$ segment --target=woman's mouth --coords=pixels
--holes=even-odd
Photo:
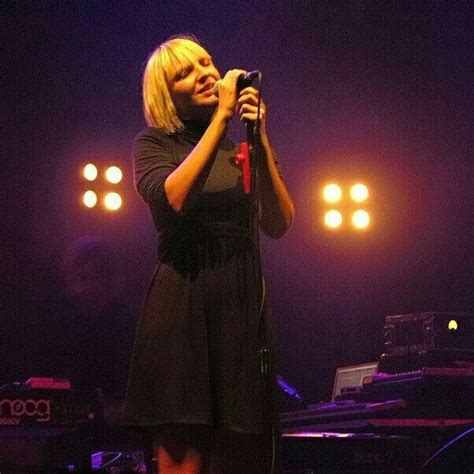
[[[212,94],[213,89],[214,85],[213,83],[207,83],[199,92],[199,94],[203,94],[208,95]]]

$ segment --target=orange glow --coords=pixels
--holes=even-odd
[[[106,180],[113,184],[117,184],[118,183],[122,180],[123,176],[122,170],[119,167],[115,166],[111,166],[106,170],[105,174]]]
[[[342,216],[341,212],[340,212],[336,210],[331,210],[325,213],[324,219],[325,225],[330,228],[333,229],[339,228],[342,224],[343,219]]]
[[[118,210],[122,205],[122,200],[121,196],[117,193],[113,192],[109,192],[111,193],[107,193],[104,199],[104,203],[105,207],[109,210],[114,211]]]
[[[358,183],[351,187],[350,194],[351,198],[355,201],[357,202],[361,202],[366,201],[369,195],[368,188],[364,184]]]
[[[338,185],[334,183],[325,186],[323,190],[323,198],[326,202],[333,203],[340,201],[342,197],[342,188]]]
[[[97,196],[95,192],[91,190],[87,190],[83,195],[83,203],[86,207],[91,208],[95,207],[97,203]]]
[[[367,211],[362,210],[358,210],[353,213],[352,218],[352,223],[355,228],[360,230],[365,229],[369,226],[370,222],[370,216]]]
[[[83,171],[83,175],[85,179],[89,181],[93,181],[97,178],[98,174],[98,170],[96,166],[94,164],[90,163],[84,167]]]

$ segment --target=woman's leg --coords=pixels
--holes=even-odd
[[[193,426],[175,427],[168,428],[159,432],[154,438],[153,443],[153,448],[157,469],[159,474],[207,474],[209,471],[210,447],[210,436],[207,428]]]

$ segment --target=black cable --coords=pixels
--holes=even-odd
[[[422,469],[426,472],[427,469],[430,472],[436,468],[436,463],[440,457],[444,454],[449,453],[450,448],[455,447],[457,442],[458,443],[464,439],[474,435],[474,428],[469,428],[469,429],[460,434],[453,439],[448,442],[439,449],[423,464]],[[472,465],[468,467],[472,470]]]
[[[263,381],[263,393],[269,393],[271,385],[269,379],[270,375],[268,366],[269,352],[265,328],[265,322],[263,316],[266,294],[265,282],[262,275],[261,268],[259,217],[260,208],[259,204],[258,165],[259,154],[257,149],[258,137],[260,126],[260,118],[262,90],[262,75],[259,71],[257,79],[258,84],[257,88],[259,92],[257,107],[257,117],[255,123],[247,123],[247,141],[249,146],[250,176],[251,189],[249,198],[250,202],[250,208],[249,225],[252,238],[255,281],[257,285],[258,318],[259,322],[258,333],[264,343],[260,350],[260,360],[261,374]],[[271,426],[271,445],[270,474],[275,473],[276,457],[276,429],[274,420],[268,415],[264,397],[262,397],[262,404],[263,414],[267,413],[269,425]]]

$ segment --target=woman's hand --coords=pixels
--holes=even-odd
[[[258,108],[259,96],[259,91],[252,87],[247,87],[240,92],[237,102],[240,119],[254,124],[259,118],[260,122],[259,130],[260,144],[266,158],[258,161],[260,171],[258,175],[261,207],[260,226],[264,233],[273,238],[279,238],[286,232],[294,218],[294,205],[291,197],[283,181],[276,163],[275,157],[266,132],[266,104],[261,100]]]
[[[233,69],[228,71],[220,82],[219,89],[219,101],[217,110],[217,114],[220,114],[228,120],[232,118],[235,112],[237,104],[237,81],[240,76],[246,72],[246,71],[238,69]]]
[[[237,104],[239,111],[239,116],[241,121],[257,122],[259,94],[258,90],[252,87],[247,87],[240,92]],[[266,109],[265,103],[261,99],[260,104],[259,117],[260,123],[260,130],[265,129]]]

